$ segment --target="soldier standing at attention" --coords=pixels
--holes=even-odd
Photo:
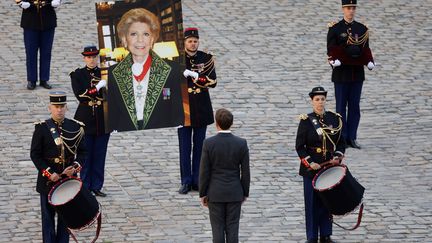
[[[65,243],[69,242],[69,234],[65,225],[61,217],[57,217],[57,230],[55,227],[55,210],[53,206],[49,204],[48,199],[49,192],[54,185],[58,181],[64,176],[68,177],[77,175],[85,158],[85,148],[83,143],[84,129],[84,124],[76,120],[64,118],[67,110],[66,99],[66,93],[62,92],[51,92],[49,110],[51,114],[51,118],[41,122],[35,123],[35,130],[32,137],[30,157],[38,171],[36,191],[40,193],[43,243]]]
[[[348,146],[359,149],[362,147],[357,143],[357,131],[360,119],[360,102],[363,83],[365,77],[364,66],[371,70],[375,67],[374,60],[369,45],[369,31],[366,26],[354,20],[357,0],[342,0],[343,19],[337,23],[330,23],[327,38],[327,51],[329,63],[332,67],[332,82],[334,82],[336,103],[336,112],[342,116],[344,127],[342,133]]]
[[[106,80],[101,80],[101,71],[98,65],[99,51],[95,45],[85,46],[82,55],[86,66],[78,69],[70,73],[72,87],[75,95],[79,102],[74,118],[85,123],[85,140],[88,153],[81,171],[81,177],[85,186],[97,196],[105,197],[106,193],[102,192],[104,177],[105,161],[110,133],[105,132],[104,115],[104,102],[103,92],[107,89],[103,89],[106,85]]]
[[[319,86],[312,89],[309,95],[311,99],[312,109],[313,112],[301,115],[296,137],[296,150],[301,162],[300,165],[299,173],[303,178],[304,200],[305,206],[305,216],[307,243],[324,243],[330,243],[335,242],[331,239],[332,231],[332,225],[331,216],[317,193],[313,187],[313,179],[320,169],[327,164],[340,164],[344,157],[345,147],[345,143],[341,133],[343,126],[340,114],[325,110],[325,106],[327,96],[327,92],[323,87]]]
[[[180,154],[180,160],[181,186],[179,190],[179,194],[187,194],[191,189],[198,191],[198,182],[201,154],[203,142],[205,138],[207,126],[214,122],[213,110],[209,92],[209,88],[213,88],[217,85],[216,74],[214,63],[214,59],[212,55],[198,50],[199,44],[199,36],[197,28],[188,28],[184,31],[186,59],[186,69],[183,75],[187,78],[189,98],[190,118],[190,123],[178,129],[179,146]]]
[[[40,86],[50,90],[53,87],[49,84],[50,76],[50,71],[52,48],[54,39],[55,29],[57,26],[57,19],[56,10],[61,4],[61,0],[38,1],[22,0],[15,0],[16,4],[22,8],[21,24],[20,25],[23,29],[26,58],[27,82],[27,90],[35,90],[39,72],[39,76]],[[38,52],[39,54],[39,71],[38,68]]]

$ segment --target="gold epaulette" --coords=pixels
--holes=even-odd
[[[84,126],[86,125],[82,122],[78,120],[71,118],[71,120],[75,121],[77,123],[82,126]]]
[[[327,110],[327,111],[332,113],[340,117],[342,117],[340,114],[331,110]]]
[[[331,22],[329,22],[327,26],[329,27],[327,28],[330,28],[334,26],[337,22],[333,21]]]
[[[34,125],[39,125],[45,123],[45,121],[37,121],[39,122],[34,122]]]
[[[76,68],[76,69],[72,71],[68,74],[69,76],[73,73],[79,69],[81,68],[79,67]]]
[[[306,114],[301,114],[300,116],[299,114],[299,119],[304,120],[308,119],[308,115]]]

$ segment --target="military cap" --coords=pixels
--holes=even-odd
[[[88,45],[90,46],[85,46],[83,51],[82,54],[84,56],[95,56],[99,54],[99,51],[96,46],[92,45]]]
[[[198,29],[193,27],[194,28],[186,28],[184,32],[184,38],[186,39],[190,37],[195,37],[199,39],[199,36]]]
[[[342,0],[342,7],[356,7],[357,1],[358,0]]]
[[[50,104],[55,105],[62,105],[66,104],[66,93],[62,91],[54,91],[49,93],[50,100]]]
[[[327,92],[323,87],[319,86],[315,87],[314,87],[309,94],[310,98],[312,98],[316,95],[324,95],[325,97],[327,96]]]

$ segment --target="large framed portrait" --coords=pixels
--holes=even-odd
[[[186,80],[182,74],[184,70],[184,46],[182,8],[181,0],[125,0],[123,1],[109,1],[96,3],[97,28],[102,76],[107,82],[105,122],[108,131],[127,131],[182,126],[188,113],[188,100]]]

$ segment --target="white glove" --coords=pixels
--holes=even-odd
[[[375,66],[376,65],[372,62],[370,62],[367,64],[367,68],[370,70],[372,70]]]
[[[20,2],[19,5],[22,9],[26,9],[30,7],[30,3],[28,2]]]
[[[95,87],[96,87],[96,88],[98,92],[101,88],[106,87],[106,82],[107,84],[106,80],[102,80],[104,79],[101,80],[97,83]]]
[[[334,68],[340,66],[341,64],[340,60],[337,59],[333,61],[332,59],[330,62],[329,62],[332,67]]]
[[[200,75],[196,72],[186,69],[184,72],[185,73],[183,73],[186,78],[189,77],[193,77],[191,78],[197,79],[199,76]]]
[[[61,4],[61,0],[52,0],[51,5],[52,7],[56,8],[60,6]]]

